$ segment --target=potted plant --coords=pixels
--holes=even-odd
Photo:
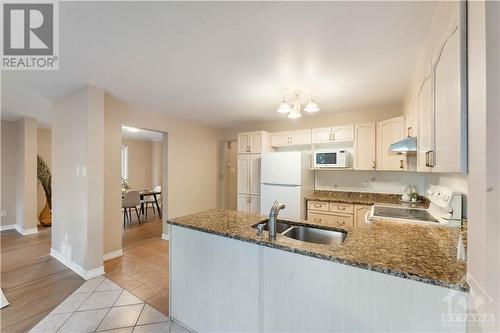
[[[40,223],[44,226],[51,226],[51,172],[46,162],[37,154],[37,176],[38,180],[41,184],[44,190],[46,199],[46,203],[44,208],[39,215],[39,219]]]

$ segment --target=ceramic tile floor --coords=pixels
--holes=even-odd
[[[126,333],[154,333],[158,332],[177,333],[187,333],[191,332],[175,322],[171,321],[168,317],[145,302],[130,292],[104,277],[97,277],[87,281],[78,289],[60,304],[46,317],[31,329],[31,333],[85,333],[89,332]]]

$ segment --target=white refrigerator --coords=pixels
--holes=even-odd
[[[311,194],[314,189],[314,175],[310,165],[311,162],[309,153],[299,152],[275,152],[262,154],[261,163],[261,200],[260,209],[262,215],[268,215],[274,201],[285,203],[286,208],[280,212],[280,217],[295,220],[306,219],[306,202],[305,197]]]

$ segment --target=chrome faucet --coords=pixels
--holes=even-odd
[[[286,208],[286,205],[282,203],[282,204],[278,203],[278,201],[275,201],[270,211],[269,216],[268,229],[269,227],[269,239],[274,240],[276,236],[276,224],[278,216],[278,215],[281,210]]]

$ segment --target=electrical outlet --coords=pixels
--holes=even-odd
[[[0,213],[0,217],[6,217],[7,215],[7,211],[1,211]]]

